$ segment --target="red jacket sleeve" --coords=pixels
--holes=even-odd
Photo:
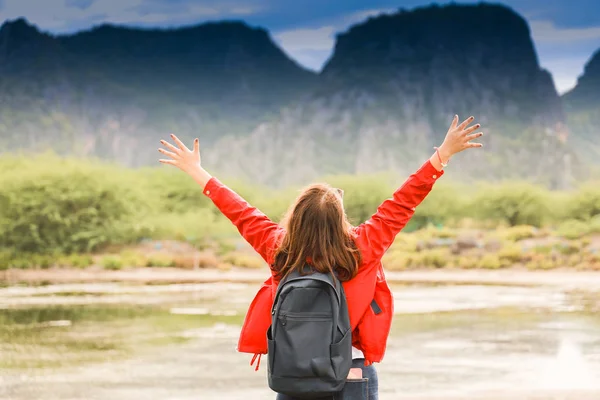
[[[235,225],[242,236],[261,256],[270,266],[273,261],[273,257],[279,237],[283,232],[283,228],[271,220],[259,210],[251,205],[235,192],[213,177],[209,180],[204,189],[204,194],[211,199],[218,209]]]
[[[361,242],[361,249],[366,249],[369,257],[381,258],[394,241],[396,235],[403,229],[414,214],[416,208],[430,192],[435,182],[445,172],[436,170],[428,160],[418,171],[411,175],[399,189],[394,193],[392,198],[384,201],[378,208],[376,213],[366,222],[358,226],[356,230],[357,240]]]

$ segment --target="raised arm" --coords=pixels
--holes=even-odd
[[[359,239],[363,244],[362,248],[369,252],[369,257],[381,258],[385,252],[392,244],[396,236],[406,225],[414,214],[416,207],[422,202],[432,189],[434,184],[444,173],[443,169],[453,155],[468,148],[482,147],[480,143],[471,143],[470,141],[483,135],[480,133],[471,133],[480,128],[479,124],[468,127],[474,120],[472,116],[459,125],[457,116],[455,116],[443,143],[423,166],[408,178],[404,184],[394,193],[391,199],[387,199],[379,206],[377,211],[369,220],[357,227],[356,232]]]
[[[171,150],[159,149],[161,153],[170,157],[172,159],[160,159],[161,163],[174,165],[190,175],[200,186],[206,196],[210,198],[220,211],[233,223],[244,238],[261,256],[270,266],[278,237],[283,232],[279,225],[271,221],[267,216],[251,205],[235,192],[210,175],[201,165],[201,160],[199,150],[199,141],[195,138],[193,150],[189,150],[175,135],[171,136],[177,147],[161,139],[161,144]]]

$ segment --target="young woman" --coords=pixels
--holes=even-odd
[[[250,245],[260,254],[270,267],[271,275],[264,283],[249,307],[239,338],[238,351],[254,354],[251,366],[258,355],[257,370],[260,363],[260,356],[267,353],[267,331],[271,322],[271,309],[278,283],[288,272],[309,266],[319,272],[335,272],[343,283],[347,300],[352,331],[353,353],[353,367],[361,368],[363,376],[368,379],[369,400],[377,400],[377,373],[372,364],[383,359],[393,315],[393,297],[385,279],[381,259],[400,231],[414,214],[416,208],[430,192],[434,183],[444,174],[443,169],[453,155],[469,148],[477,148],[483,145],[471,141],[483,135],[475,132],[481,125],[472,125],[473,116],[460,123],[456,115],[442,144],[422,167],[415,173],[394,193],[392,198],[384,201],[369,220],[356,227],[350,225],[344,211],[341,191],[324,184],[311,185],[300,194],[281,225],[273,222],[269,218],[207,172],[201,165],[198,139],[194,140],[193,150],[188,149],[175,135],[171,135],[175,146],[161,139],[161,144],[168,149],[158,149],[170,159],[160,159],[161,163],[174,165],[191,176],[203,189],[204,193],[235,226]],[[280,394],[277,399],[290,399]]]

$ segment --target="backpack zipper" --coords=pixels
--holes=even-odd
[[[308,320],[313,321],[329,321],[333,318],[332,315],[325,313],[317,313],[310,315],[306,315],[302,313],[281,313],[278,317],[284,327],[287,323],[287,319],[304,321]]]

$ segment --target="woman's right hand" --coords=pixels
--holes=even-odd
[[[164,140],[159,142],[168,149],[159,148],[158,151],[171,159],[160,159],[159,162],[175,166],[189,175],[199,184],[200,184],[203,188],[211,177],[201,166],[201,160],[199,148],[199,141],[196,137],[194,141],[193,150],[188,149],[173,133],[170,136],[177,146],[171,144]]]
[[[474,120],[474,117],[470,117],[458,125],[459,120],[456,114],[442,144],[438,149],[440,156],[445,163],[455,154],[470,148],[478,148],[482,147],[482,143],[472,143],[471,141],[482,136],[483,132],[472,133],[480,128],[480,124],[469,126]]]

